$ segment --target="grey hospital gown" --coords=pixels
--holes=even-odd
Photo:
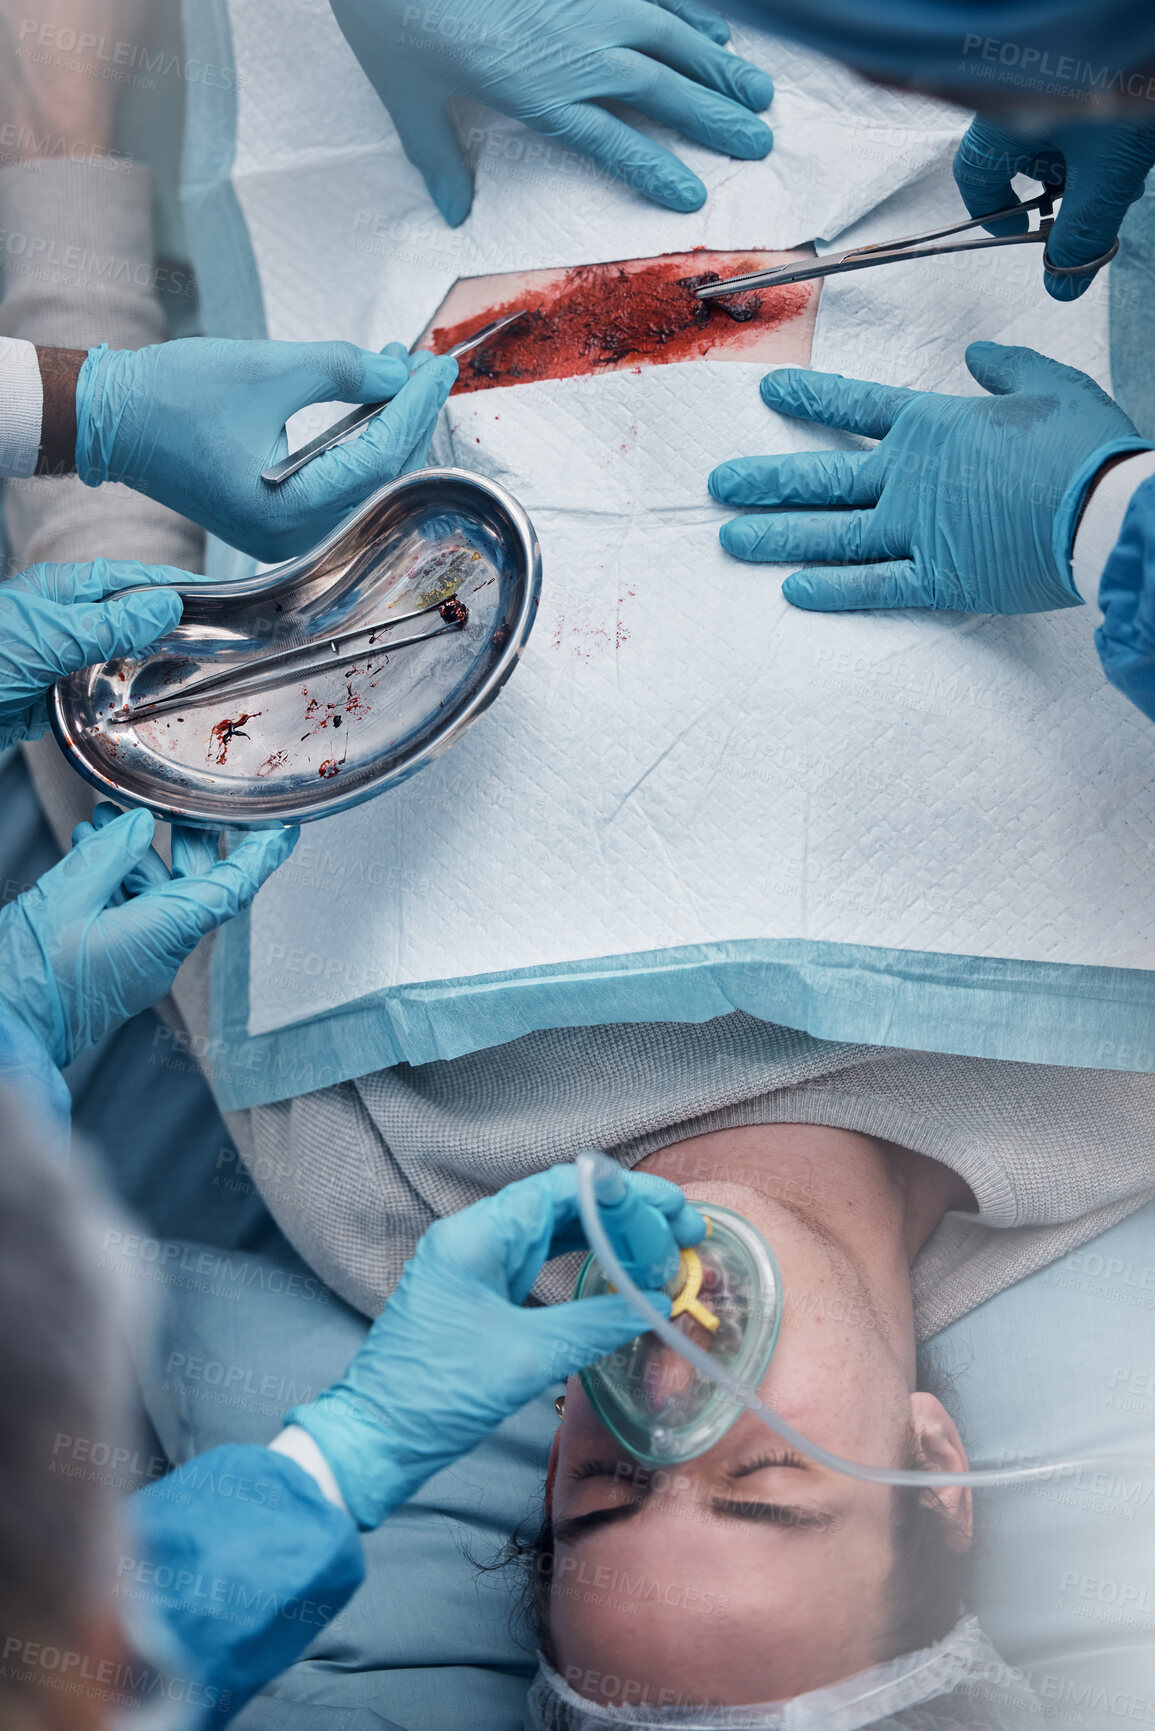
[[[284,1102],[233,1115],[229,1123],[271,1210],[291,1242],[336,1291],[369,1316],[381,1310],[421,1232],[433,1221],[520,1177],[573,1157],[584,1145],[600,1145],[629,1167],[659,1147],[708,1130],[768,1122],[823,1124],[864,1132],[939,1159],[966,1178],[979,1204],[979,1214],[949,1213],[917,1258],[912,1276],[919,1336],[925,1339],[995,1293],[1082,1244],[1155,1196],[1155,1076],[1064,1068],[828,1042],[736,1012],[703,1024],[624,1024],[540,1032],[466,1057],[414,1067],[403,1065]],[[560,1260],[544,1272],[537,1294],[554,1302],[572,1291],[572,1263]]]

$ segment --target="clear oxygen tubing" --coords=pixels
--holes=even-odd
[[[1025,1466],[948,1472],[871,1466],[851,1461],[812,1442],[761,1400],[757,1393],[732,1377],[652,1305],[624,1270],[603,1227],[597,1197],[598,1179],[609,1171],[619,1177],[622,1168],[598,1150],[580,1152],[576,1160],[579,1209],[588,1244],[617,1291],[627,1298],[647,1327],[702,1374],[761,1419],[766,1426],[799,1453],[818,1464],[863,1482],[897,1486],[941,1489],[947,1486],[1003,1486],[1058,1479],[1082,1470],[1132,1470],[1155,1480],[1155,1457],[1103,1455]]]

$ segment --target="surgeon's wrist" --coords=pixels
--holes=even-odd
[[[297,1425],[287,1425],[269,1445],[270,1450],[293,1460],[312,1477],[327,1500],[347,1514],[348,1509],[339,1485],[324,1453],[309,1432]]]
[[[39,476],[67,475],[75,470],[77,426],[76,394],[78,377],[86,357],[86,351],[37,346],[37,355],[43,391],[43,404],[40,442],[35,473]]]
[[[1102,447],[1090,454],[1070,481],[1055,513],[1052,528],[1052,549],[1056,562],[1076,602],[1085,600],[1075,580],[1074,557],[1076,534],[1094,490],[1116,464],[1130,457],[1153,450],[1152,442],[1142,439],[1137,432],[1133,438],[1120,439]]]
[[[373,1419],[365,1416],[365,1402],[340,1384],[311,1403],[293,1408],[283,1417],[286,1428],[298,1427],[313,1439],[330,1469],[345,1505],[361,1531],[377,1530],[394,1510],[408,1500],[435,1469],[403,1463],[393,1452],[387,1432]]]
[[[126,473],[113,471],[116,437],[132,387],[139,351],[111,349],[107,343],[87,350],[76,379],[75,394],[75,465],[78,476],[85,485],[96,487],[110,480],[121,481],[134,488],[138,483]]]
[[[1124,454],[1112,460],[1101,469],[1088,493],[1076,534],[1072,559],[1072,570],[1075,583],[1084,600],[1093,605],[1097,620],[1099,611],[1099,596],[1104,574],[1120,540],[1124,523],[1136,491],[1155,476],[1155,446],[1144,452]]]
[[[1089,506],[1097,490],[1108,475],[1121,464],[1127,462],[1138,453],[1132,450],[1116,452],[1101,465],[1092,478],[1083,496],[1073,528],[1073,541],[1077,540],[1078,534]]]

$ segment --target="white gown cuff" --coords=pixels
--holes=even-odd
[[[292,1459],[316,1481],[327,1500],[347,1512],[347,1507],[332,1471],[319,1446],[309,1432],[299,1426],[289,1425],[269,1445],[271,1449]]]
[[[1072,557],[1072,574],[1075,585],[1082,599],[1092,605],[1097,603],[1101,576],[1108,559],[1118,540],[1130,501],[1137,488],[1155,473],[1155,450],[1135,454],[1116,464],[1095,487],[1087,503],[1076,535]]]
[[[0,479],[24,479],[35,473],[41,440],[43,409],[43,388],[36,348],[30,341],[0,336]]]

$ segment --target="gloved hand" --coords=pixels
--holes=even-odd
[[[341,341],[308,344],[190,338],[134,350],[92,349],[82,365],[77,385],[76,469],[88,486],[119,480],[176,510],[237,547],[269,562],[307,550],[375,489],[422,462],[439,412],[458,373],[454,359],[409,355],[401,344],[390,344],[380,355]],[[304,405],[328,401],[370,402],[392,398],[390,405],[352,439],[316,457],[278,486],[260,480],[260,470],[288,453],[285,421]]]
[[[638,1317],[624,1297],[607,1295],[558,1305],[524,1308],[524,1302],[547,1258],[586,1246],[580,1223],[575,1166],[560,1165],[518,1182],[433,1225],[422,1238],[399,1284],[343,1379],[310,1404],[289,1411],[285,1422],[310,1432],[330,1465],[348,1509],[363,1529],[375,1528],[433,1474],[473,1448],[501,1422],[550,1385],[615,1350],[640,1332]],[[664,1216],[679,1247],[697,1243],[706,1224],[674,1184],[650,1175],[628,1174],[628,1181]],[[650,1295],[658,1308],[669,1314],[669,1298],[663,1293]]]
[[[1104,617],[1096,633],[1096,645],[1107,679],[1150,719],[1155,722],[1155,480],[1147,480],[1132,497],[1118,541],[1103,572],[1097,599]]]
[[[1017,173],[1063,192],[1063,200],[1045,249],[1048,262],[1069,268],[1103,256],[1111,250],[1128,207],[1143,194],[1145,177],[1155,162],[1155,125],[1082,121],[1025,136],[980,116],[971,124],[956,153],[953,176],[970,215],[979,217],[1019,202],[1010,180]],[[1095,271],[1066,278],[1044,269],[1044,285],[1053,298],[1069,302],[1083,294],[1094,279]],[[985,226],[996,236],[1026,231],[1029,225],[1027,216]]]
[[[171,588],[157,588],[158,583],[189,583],[189,574],[172,568],[101,559],[85,564],[38,564],[0,584],[0,748],[42,735],[48,728],[47,691],[59,678],[93,664],[122,656],[135,657],[179,624],[183,603]],[[138,591],[116,599],[105,599],[121,590]]]
[[[759,68],[723,50],[730,30],[714,10],[694,0],[460,0],[450,9],[415,7],[410,0],[329,0],[338,24],[392,119],[407,155],[421,173],[445,222],[457,227],[469,214],[473,193],[471,172],[446,105],[455,96],[469,97],[518,120],[556,143],[559,156],[571,150],[591,159],[656,203],[678,212],[698,209],[707,197],[702,182],[673,155],[603,106],[609,100],[620,102],[727,156],[759,160],[772,148],[772,133],[749,112],[767,108],[773,96],[772,80]]]
[[[0,1009],[35,1033],[61,1068],[104,1035],[165,995],[180,964],[203,936],[249,905],[260,886],[293,850],[298,833],[294,828],[256,832],[246,836],[226,860],[217,861],[215,835],[174,827],[172,873],[150,848],[155,828],[152,816],[140,810],[120,814],[110,805],[97,806],[92,823],[76,826],[73,850],[22,896],[0,909]]]
[[[1103,461],[1120,451],[1148,449],[1123,411],[1088,376],[1027,349],[980,342],[966,349],[967,368],[990,395],[958,397],[783,367],[762,378],[761,393],[769,408],[882,441],[873,449],[745,458],[721,464],[709,477],[710,493],[726,505],[775,507],[774,515],[749,515],[724,524],[719,535],[726,550],[742,559],[783,564],[814,561],[785,579],[781,593],[794,606],[821,611],[916,607],[994,613],[1041,611],[1080,604],[1069,567],[1074,530],[1084,495]]]

